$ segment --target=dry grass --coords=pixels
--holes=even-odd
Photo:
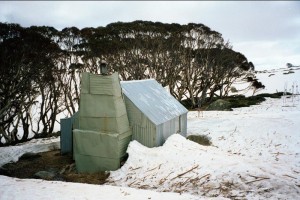
[[[211,138],[210,138],[206,135],[189,135],[187,138],[187,139],[197,143],[201,145],[208,146],[212,145]]]

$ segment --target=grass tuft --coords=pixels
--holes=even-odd
[[[211,138],[209,136],[205,135],[189,135],[187,138],[187,139],[197,143],[201,145],[207,146],[211,146],[212,145]]]

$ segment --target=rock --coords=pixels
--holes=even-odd
[[[71,163],[73,164],[67,165],[58,173],[60,174],[69,173],[74,172],[72,173],[76,172],[76,168],[75,163]]]
[[[41,157],[41,155],[37,153],[29,152],[25,153],[19,158],[22,159],[32,159],[36,158]]]
[[[220,111],[232,111],[231,104],[230,102],[220,99],[217,100],[209,105],[206,110],[208,110],[213,111],[211,110]]]
[[[34,174],[34,178],[42,179],[47,180],[53,180],[56,175],[54,172],[42,171],[40,171]]]

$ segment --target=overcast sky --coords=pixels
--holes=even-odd
[[[73,2],[69,1],[56,1],[52,2],[40,1],[20,1],[16,2],[8,1],[0,1],[0,22],[17,23],[24,27],[35,25],[40,26],[44,25],[48,26],[52,26],[60,30],[66,27],[75,26],[79,28],[105,26],[110,23],[119,21],[126,22],[130,22],[136,20],[146,20],[155,22],[187,24],[191,22],[196,23],[202,23],[214,30],[220,32],[225,40],[229,40],[232,45],[234,50],[240,52],[246,56],[248,60],[253,62],[257,70],[284,67],[289,62],[295,65],[300,65],[300,2],[294,1],[268,1],[264,2],[256,1],[249,2],[239,1],[234,2],[226,1],[213,1],[209,2],[201,1],[165,1],[93,1],[89,2],[77,1]]]

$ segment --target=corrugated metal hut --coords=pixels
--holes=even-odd
[[[148,147],[152,147],[161,146],[171,134],[178,133],[186,137],[187,129],[187,114],[188,110],[182,105],[164,88],[154,79],[148,79],[150,80],[128,81],[122,81],[121,84],[122,90],[125,97],[125,101],[129,122],[133,132],[132,139],[135,140]]]

